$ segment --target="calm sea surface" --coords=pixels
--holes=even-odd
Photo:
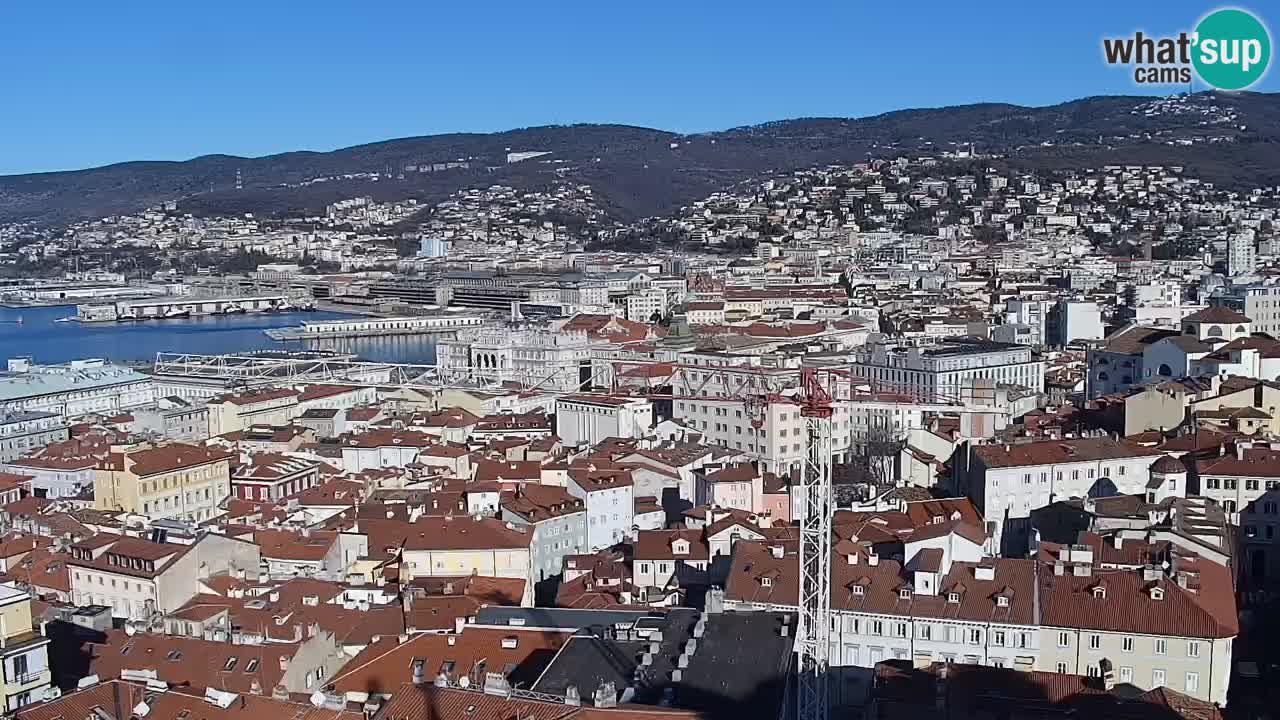
[[[296,326],[307,320],[330,320],[352,317],[344,314],[322,312],[209,316],[181,319],[118,323],[54,322],[58,318],[76,315],[75,306],[50,307],[13,309],[0,307],[0,369],[5,358],[27,355],[42,363],[56,363],[81,358],[105,358],[115,361],[154,361],[157,352],[186,352],[202,354],[223,354],[263,349],[321,349],[354,353],[367,360],[409,363],[432,363],[435,359],[435,337],[428,335],[416,335],[278,342],[263,334],[263,329]]]

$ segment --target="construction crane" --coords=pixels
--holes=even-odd
[[[807,455],[801,479],[801,499],[799,619],[798,631],[800,662],[797,699],[797,720],[828,720],[828,695],[829,641],[831,617],[830,601],[831,541],[833,503],[832,480],[832,396],[819,377],[819,370],[810,368],[802,371],[801,415],[805,419],[807,434]]]

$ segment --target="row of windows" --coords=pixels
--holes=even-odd
[[[107,585],[103,575],[91,575],[87,573],[83,575],[79,572],[74,572],[74,579],[79,582],[81,581],[92,584],[96,577],[96,584],[100,586]],[[121,580],[117,581],[117,578],[111,578],[109,584],[111,588],[115,589],[117,588],[125,591],[129,591],[131,585],[129,581]],[[133,587],[134,591],[140,593],[144,592],[144,587],[142,583],[133,583]]]
[[[1038,478],[1040,482],[1047,482],[1049,478],[1049,474],[1046,470],[1038,473]],[[1101,477],[1110,477],[1111,468],[1103,465],[1100,469]],[[1024,484],[1031,484],[1033,480],[1033,473],[1024,473],[1023,478]],[[1089,468],[1085,471],[1086,475],[1086,479],[1095,479],[1096,474],[1095,469]],[[1081,480],[1081,470],[1071,470],[1071,480]],[[1116,468],[1117,477],[1126,475],[1126,466],[1122,465]],[[1064,471],[1059,470],[1056,474],[1056,480],[1061,481],[1065,481]],[[1000,478],[996,478],[993,484],[998,486]]]
[[[983,644],[985,635],[981,628],[952,625],[938,625],[936,635],[934,624],[917,622],[915,626],[916,638],[920,640],[979,645]],[[876,619],[864,621],[857,617],[844,617],[845,629],[855,634],[903,638],[908,636],[908,623],[894,621],[888,622]],[[989,639],[993,646],[1027,648],[1031,646],[1031,632],[1010,632],[1003,630],[992,630]],[[832,620],[832,632],[839,632],[841,619],[837,617]]]
[[[1189,694],[1199,693],[1199,672],[1186,672],[1184,680],[1184,691]],[[1152,676],[1151,683],[1153,687],[1167,687],[1167,672],[1163,669],[1157,668],[1152,670]],[[1134,668],[1129,666],[1121,666],[1117,668],[1119,682],[1132,684],[1134,680]],[[1099,677],[1101,673],[1099,666],[1089,666],[1087,670],[1088,677]],[[1069,665],[1064,662],[1057,662],[1056,671],[1061,674],[1068,673]]]
[[[1238,489],[1238,480],[1235,478],[1206,478],[1205,481],[1207,489],[1215,490],[1220,489],[1233,491]],[[1246,491],[1258,491],[1260,487],[1260,480],[1248,478],[1244,483]],[[1269,480],[1264,484],[1267,491],[1275,490],[1280,487],[1280,481]],[[1274,502],[1269,504],[1274,506]]]
[[[1157,655],[1168,655],[1169,643],[1168,638],[1153,638],[1152,643],[1152,652]],[[1201,643],[1197,641],[1187,641],[1186,646],[1186,656],[1192,658],[1199,658],[1201,653]],[[1070,648],[1072,633],[1063,631],[1058,633],[1058,648]],[[1091,634],[1087,636],[1088,649],[1095,650],[1101,649],[1101,634]],[[1122,642],[1122,652],[1135,652],[1135,637],[1123,637]]]

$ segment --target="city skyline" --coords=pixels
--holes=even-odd
[[[15,112],[0,118],[0,175],[69,170],[133,161],[180,160],[211,154],[258,156],[301,150],[324,151],[394,138],[578,123],[619,123],[692,134],[796,117],[864,117],[900,109],[986,102],[1044,106],[1095,95],[1169,94],[1185,87],[1136,85],[1129,71],[1104,64],[1100,39],[1109,34],[1174,32],[1190,27],[1207,7],[1153,18],[1142,9],[1089,2],[1064,17],[1007,5],[976,16],[961,8],[931,7],[928,22],[907,29],[894,9],[811,4],[787,13],[766,13],[754,4],[646,7],[645,13],[576,4],[555,15],[520,6],[422,9],[406,5],[383,6],[377,17],[322,4],[306,15],[244,5],[210,16],[144,3],[125,8],[85,6],[69,25],[38,7],[18,7],[0,49],[0,61],[22,69],[8,89]],[[1251,89],[1265,93],[1280,90],[1274,73]]]

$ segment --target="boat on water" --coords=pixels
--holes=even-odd
[[[191,317],[191,311],[187,309],[170,308],[164,312],[161,319],[183,319]]]
[[[78,316],[67,316],[65,317],[61,317],[54,320],[55,323],[78,322],[81,320]]]
[[[230,303],[222,309],[221,314],[228,315],[244,314],[247,312],[245,308],[235,303]]]

